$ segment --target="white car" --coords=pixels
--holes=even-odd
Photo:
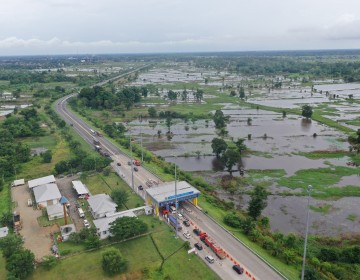
[[[181,213],[177,213],[177,215],[179,219],[183,219],[183,215]]]
[[[184,232],[183,235],[186,239],[190,239],[191,236],[189,232]]]
[[[83,223],[86,228],[90,228],[90,224],[86,218],[85,220],[84,218]]]

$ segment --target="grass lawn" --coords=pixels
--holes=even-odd
[[[6,267],[6,262],[3,256],[2,255],[1,253],[0,255],[0,279],[6,279],[6,275],[7,273],[6,269],[5,265]]]
[[[122,189],[128,191],[129,195],[129,199],[127,203],[126,202],[126,206],[119,209],[120,211],[137,207],[144,205],[144,201],[136,194],[132,192],[132,191],[125,181],[124,181],[117,175],[112,171],[109,176],[105,176],[101,174],[98,174],[82,179],[83,183],[87,186],[92,194],[97,194],[104,193],[111,194],[112,189]]]
[[[278,259],[269,254],[265,249],[253,242],[249,240],[247,236],[241,232],[225,225],[223,221],[224,218],[227,213],[226,211],[214,206],[208,202],[206,200],[203,196],[199,196],[199,206],[205,211],[214,219],[220,224],[235,235],[239,239],[253,250],[261,256],[282,273],[289,279],[299,279],[299,269],[294,266],[287,265]]]
[[[31,137],[27,138],[22,142],[26,144],[31,148],[40,147],[45,148],[49,150],[53,150],[56,146],[57,142],[57,136],[54,134],[50,134],[45,136],[39,137]]]
[[[11,209],[11,205],[10,188],[10,181],[5,181],[5,184],[3,189],[0,193],[0,215],[5,212],[9,212]]]
[[[101,265],[102,254],[106,249],[106,247],[92,252],[83,252],[77,255],[66,258],[60,261],[55,268],[48,271],[40,267],[35,272],[29,279],[84,279],[88,280],[95,279],[163,279],[168,275],[173,279],[189,279],[189,271],[191,271],[191,278],[196,279],[219,279],[206,265],[204,262],[194,255],[189,255],[185,249],[182,249],[166,261],[161,272],[157,271],[161,263],[161,259],[151,239],[150,235],[145,236],[111,246],[119,249],[123,256],[127,257],[128,263],[128,270],[126,274],[110,277],[104,274]],[[160,222],[157,218],[143,216],[138,217],[150,224],[156,224],[156,232],[151,234],[162,255],[167,256],[174,251],[182,246],[183,242],[181,239],[174,239],[174,234],[164,222]],[[81,247],[66,242],[59,245],[60,250],[67,250],[68,252],[75,248],[79,251]],[[186,263],[186,270],[184,268]]]

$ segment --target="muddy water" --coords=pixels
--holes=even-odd
[[[358,175],[352,175],[350,176],[346,176],[342,177],[340,181],[337,184],[337,186],[344,187],[348,185],[356,186],[360,186],[360,176]]]
[[[328,167],[330,164],[338,166],[346,166],[347,158],[333,159],[327,159],[326,161],[323,159],[312,160],[301,156],[294,156],[275,156],[272,158],[267,158],[256,156],[247,157],[242,159],[239,165],[245,168],[245,170],[256,169],[264,170],[269,169],[284,169],[289,177],[290,176],[294,175],[296,171],[303,169],[320,168]],[[203,171],[207,170],[220,171],[224,169],[220,161],[213,156],[201,156],[199,157],[167,157],[166,161],[177,164],[182,170],[189,171]],[[237,169],[236,165],[233,169]]]
[[[326,213],[321,213],[310,210],[310,219],[309,234],[313,235],[336,236],[343,232],[356,233],[360,232],[360,207],[358,207],[360,201],[360,197],[347,197],[334,201],[323,201],[310,198],[310,205],[318,208],[326,205],[330,205],[330,210]],[[273,231],[277,230],[283,233],[288,233],[293,232],[301,235],[305,234],[307,203],[307,197],[289,196],[278,196],[274,195],[268,197],[268,205],[264,210],[262,214],[270,218],[270,226]],[[220,192],[218,194],[220,198],[233,201],[237,207],[246,210],[250,199],[248,195],[231,195]],[[354,221],[349,219],[349,215],[353,216]]]

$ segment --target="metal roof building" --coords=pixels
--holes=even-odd
[[[48,175],[50,176],[43,177],[28,181],[28,185],[30,189],[31,189],[38,186],[56,182],[55,177],[52,175]]]
[[[35,200],[39,207],[42,205],[42,207],[46,207],[49,205],[51,205],[59,203],[59,199],[61,198],[61,195],[59,190],[56,184],[45,184],[37,187],[33,189],[34,191]]]
[[[85,185],[80,181],[72,181],[73,187],[76,191],[78,195],[79,196],[89,194],[89,191]]]
[[[168,182],[161,184],[157,187],[151,188],[146,189],[146,200],[148,205],[154,205],[155,211],[158,216],[159,212],[159,208],[168,206],[175,203],[177,199],[178,204],[179,202],[188,200],[192,200],[195,205],[197,205],[197,202],[200,191],[185,181],[181,181],[177,182],[177,193],[175,196],[175,181],[171,181],[173,182]]]

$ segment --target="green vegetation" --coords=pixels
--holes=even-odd
[[[182,249],[165,261],[162,271],[159,270],[162,260],[154,244],[155,243],[160,253],[166,257],[173,253],[183,245],[183,241],[179,239],[174,239],[173,232],[169,230],[168,226],[154,217],[139,216],[139,219],[147,223],[151,229],[156,229],[151,235],[146,235],[141,237],[109,246],[96,251],[88,252],[78,251],[79,253],[73,256],[64,258],[53,268],[49,271],[42,267],[38,268],[35,272],[29,279],[37,279],[40,277],[46,279],[59,279],[70,278],[77,279],[86,275],[86,279],[111,279],[103,272],[102,265],[102,254],[110,248],[115,248],[119,250],[123,257],[125,255],[128,262],[128,269],[124,276],[128,278],[145,279],[163,279],[168,275],[173,279],[188,279],[188,271],[191,271],[193,279],[219,279],[212,270],[208,269],[205,263],[193,254],[189,255],[185,249]],[[84,250],[84,247],[67,242],[59,244],[60,251],[69,250],[76,248]],[[186,262],[186,271],[182,268]]]
[[[328,214],[332,209],[332,206],[328,204],[323,204],[317,207],[315,206],[310,206],[310,208],[312,211],[324,214]]]
[[[353,196],[360,196],[360,191],[358,187],[354,186],[348,186],[339,188],[331,186],[336,184],[343,176],[348,176],[353,175],[359,173],[356,169],[347,167],[336,166],[327,168],[310,169],[300,170],[296,172],[294,176],[288,177],[283,177],[278,180],[278,184],[293,189],[300,188],[306,190],[308,185],[312,185],[314,189],[312,196],[322,198],[336,197]]]

